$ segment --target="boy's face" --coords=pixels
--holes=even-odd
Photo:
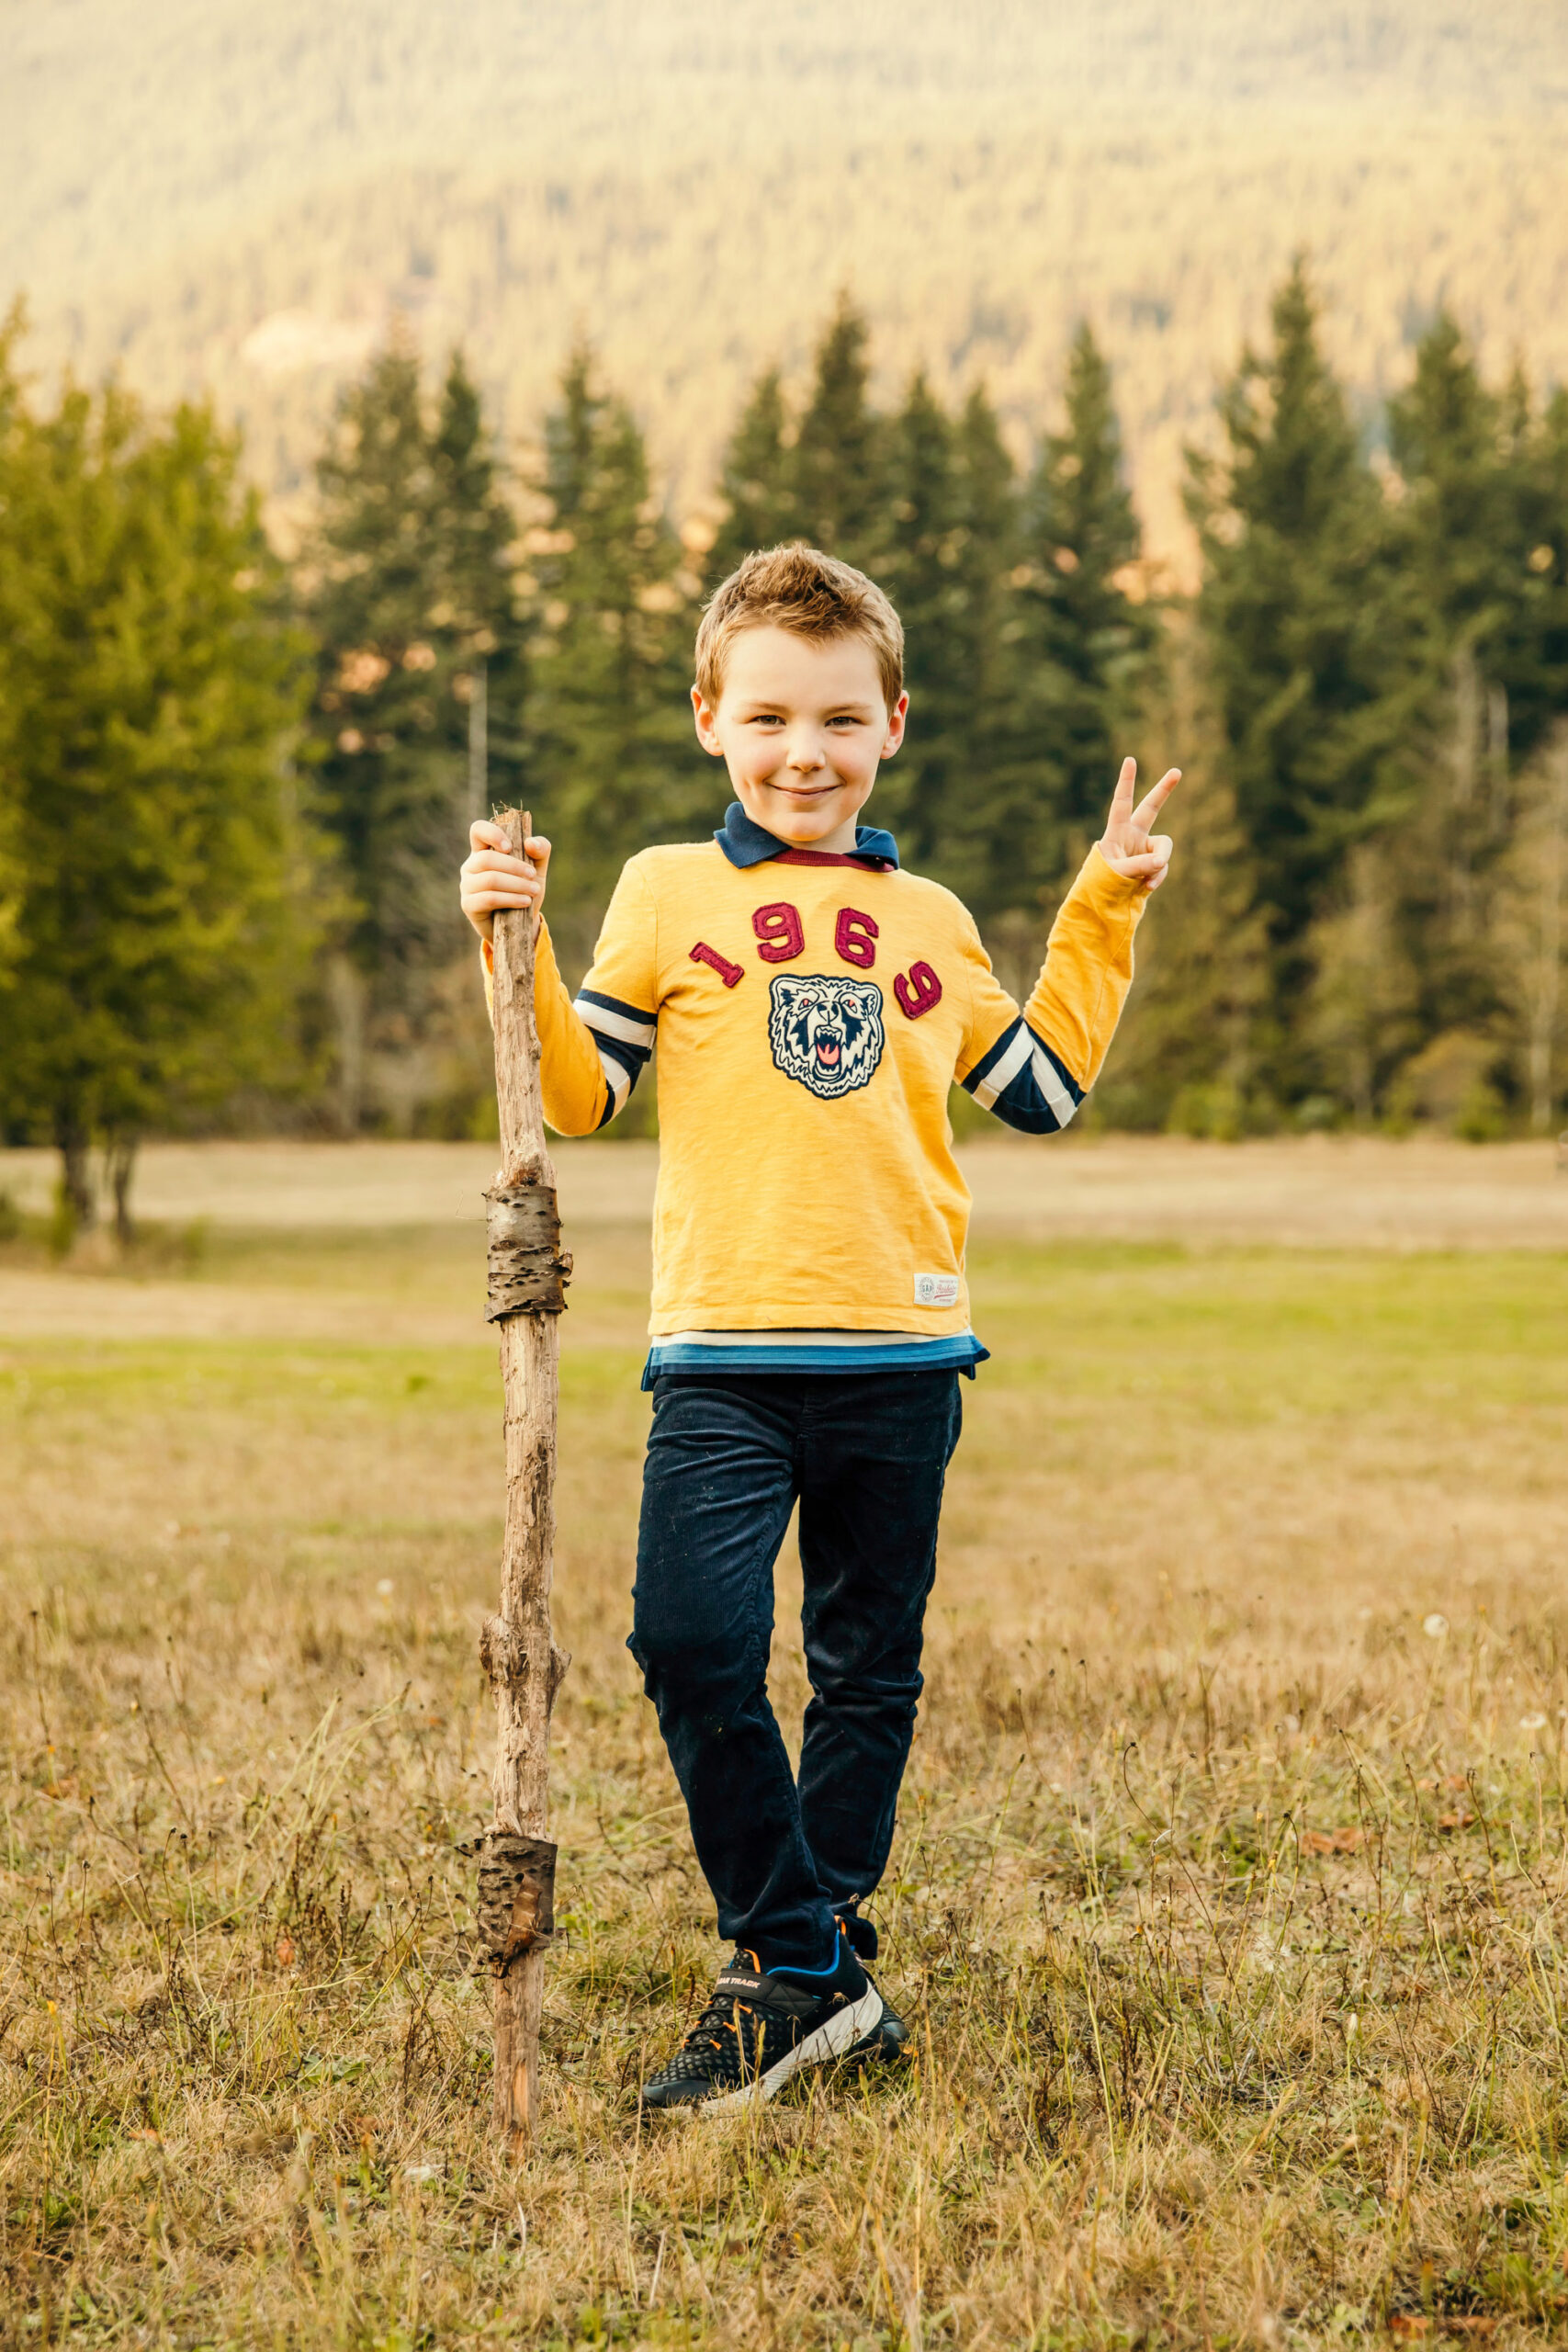
[[[716,710],[692,689],[698,737],[708,752],[725,758],[735,790],[746,813],[766,831],[793,845],[853,849],[855,817],[872,791],[880,760],[895,754],[903,740],[908,695],[888,711],[874,654],[863,639],[850,636],[811,642],[776,626],[746,629],[730,644],[725,680]]]

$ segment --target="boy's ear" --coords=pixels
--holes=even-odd
[[[904,691],[889,715],[887,729],[879,756],[884,759],[892,757],[899,749],[904,739],[909,701],[908,693]]]
[[[705,703],[700,687],[695,684],[690,690],[696,734],[702,746],[711,756],[723,757],[723,748],[715,730],[716,715]]]

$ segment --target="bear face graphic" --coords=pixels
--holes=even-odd
[[[776,975],[771,982],[770,1041],[775,1066],[784,1073],[823,1099],[835,1099],[867,1084],[879,1064],[885,1042],[882,991],[874,983],[841,976]]]

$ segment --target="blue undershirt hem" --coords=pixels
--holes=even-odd
[[[754,1340],[728,1347],[720,1341],[655,1341],[645,1363],[640,1385],[647,1393],[660,1374],[803,1374],[846,1376],[893,1370],[923,1371],[952,1368],[973,1379],[977,1364],[989,1360],[989,1352],[971,1332],[925,1340],[815,1347],[808,1342],[771,1346]]]

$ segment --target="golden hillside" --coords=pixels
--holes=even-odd
[[[69,9],[7,8],[0,24],[0,287],[28,295],[37,362],[95,373],[112,362],[155,398],[206,386],[247,431],[254,466],[282,502],[298,495],[333,391],[400,311],[432,355],[461,337],[513,435],[530,435],[572,334],[586,333],[635,400],[678,505],[699,498],[746,383],[771,358],[797,373],[837,287],[849,283],[872,316],[887,392],[918,363],[951,390],[984,374],[1021,441],[1049,413],[1066,335],[1087,311],[1114,358],[1141,500],[1156,545],[1179,543],[1178,458],[1296,244],[1315,256],[1335,356],[1369,408],[1404,372],[1409,341],[1447,298],[1496,368],[1521,350],[1538,379],[1568,377],[1568,12],[1558,0],[539,0],[395,1],[237,0],[79,0]]]

